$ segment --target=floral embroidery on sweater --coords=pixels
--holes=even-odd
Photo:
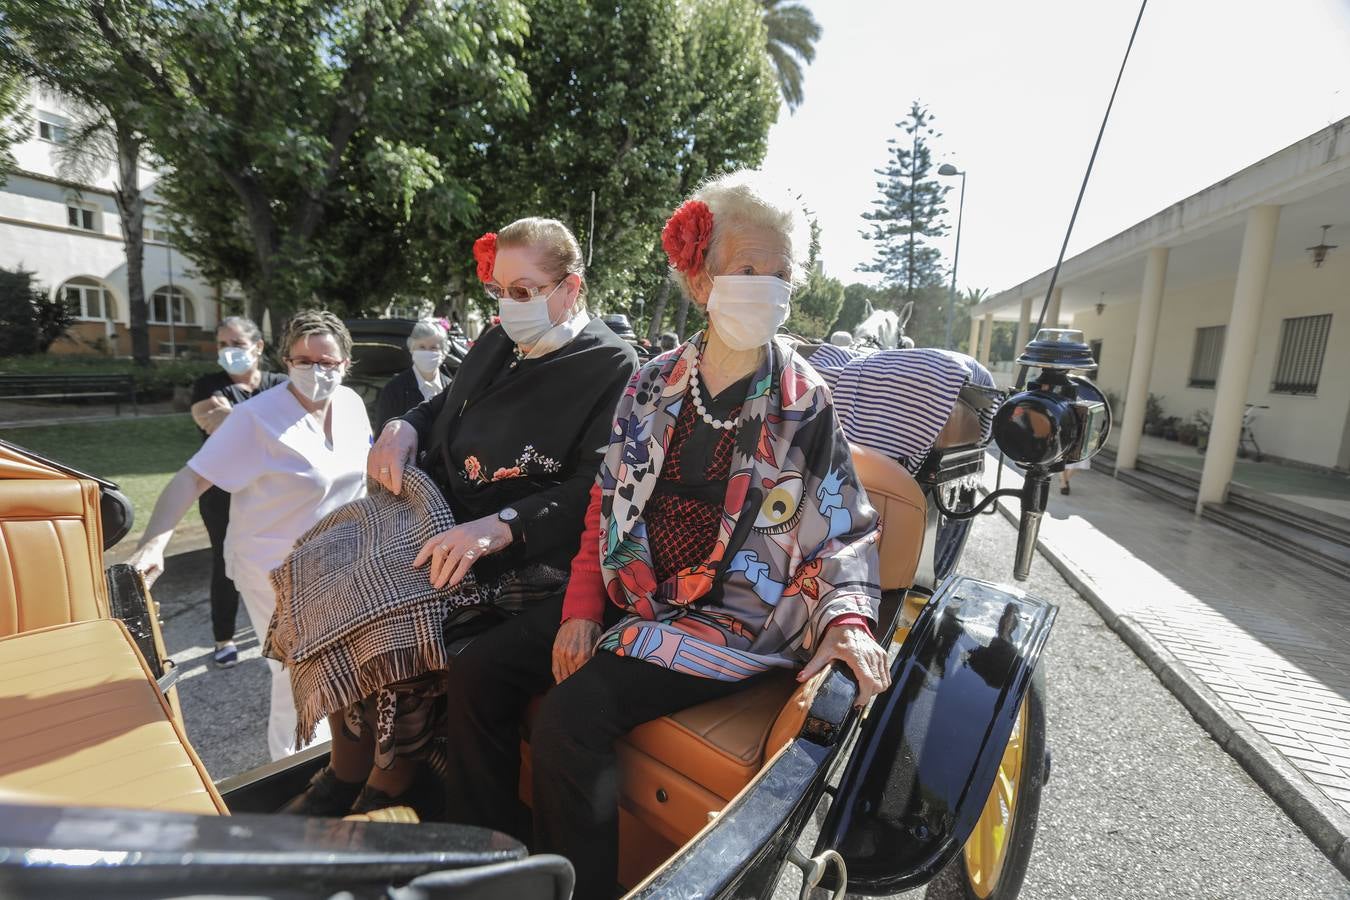
[[[538,452],[532,445],[526,445],[512,465],[495,469],[489,476],[485,467],[475,455],[466,457],[461,475],[465,480],[479,484],[487,484],[508,479],[540,474],[556,474],[562,469],[559,462]]]

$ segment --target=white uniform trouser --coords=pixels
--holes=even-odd
[[[304,748],[296,746],[295,736],[297,717],[289,674],[277,660],[265,659],[271,672],[270,709],[267,732],[269,756],[273,761],[288,756]],[[276,604],[274,591],[265,574],[259,575],[236,566],[233,581],[242,599],[261,648],[265,640]],[[315,743],[331,739],[326,719],[321,720],[316,731]]]

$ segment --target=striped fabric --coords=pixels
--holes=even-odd
[[[823,344],[807,358],[830,387],[841,424],[850,441],[876,450],[900,461],[911,474],[919,469],[955,406],[960,389],[967,383],[993,388],[994,382],[990,373],[971,356],[940,349],[857,350]],[[981,412],[982,439],[989,438],[994,410]]]

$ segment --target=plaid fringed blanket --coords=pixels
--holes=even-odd
[[[311,740],[319,721],[387,685],[447,666],[442,629],[448,610],[480,601],[472,573],[457,587],[437,590],[430,585],[427,567],[414,569],[411,563],[429,538],[457,524],[440,490],[426,473],[411,467],[404,470],[401,495],[393,495],[373,481],[368,496],[333,511],[302,536],[282,564],[269,574],[278,601],[262,653],[291,668],[291,680],[298,717],[297,738],[301,743]]]

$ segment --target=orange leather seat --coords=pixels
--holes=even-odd
[[[227,814],[226,806],[176,720],[124,625],[119,620],[105,619],[56,626],[0,639],[0,734],[0,799],[23,803],[137,808],[207,814]]]
[[[78,480],[59,472],[45,478],[41,472],[23,471],[39,477],[4,477],[37,465],[20,468],[15,461],[0,459],[0,547],[0,637],[63,623],[103,618],[109,615],[107,588],[103,574],[98,485],[92,481]]]

